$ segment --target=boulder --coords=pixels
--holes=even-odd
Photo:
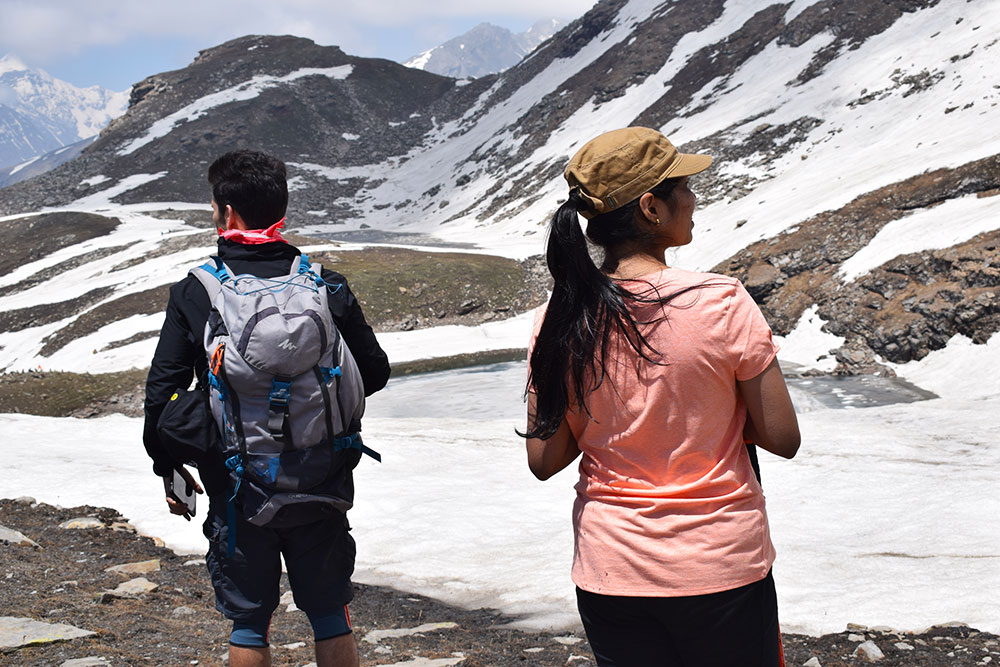
[[[105,569],[105,572],[128,575],[149,573],[161,570],[160,559],[152,559],[150,560],[128,563],[112,566]]]
[[[101,520],[94,517],[80,517],[71,519],[59,524],[59,527],[65,529],[80,529],[103,528],[104,524]]]
[[[28,618],[10,617],[0,617],[0,649],[15,648],[23,646],[69,640],[96,634],[91,631],[81,629],[67,624],[53,623],[47,623]]]
[[[20,546],[28,546],[38,548],[42,548],[35,542],[18,531],[0,525],[0,543],[5,543]]]
[[[862,643],[856,648],[852,655],[861,659],[867,662],[875,662],[884,658],[885,657],[883,653],[873,641],[869,640]]]
[[[135,598],[142,594],[151,592],[157,589],[158,585],[142,577],[138,577],[122,583],[114,590],[103,592],[100,598],[100,603],[107,603],[112,601],[116,598]]]

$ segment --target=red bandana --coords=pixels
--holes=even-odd
[[[237,243],[249,245],[261,244],[279,241],[285,242],[278,230],[284,225],[285,218],[283,218],[264,230],[255,229],[251,230],[244,230],[234,229],[228,230],[218,229],[219,236],[225,239],[233,241]]]

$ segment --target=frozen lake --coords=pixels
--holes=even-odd
[[[824,378],[790,380],[803,434],[801,453],[791,462],[760,453],[773,537],[778,554],[775,570],[783,630],[816,634],[843,630],[848,622],[916,631],[936,623],[959,621],[1000,634],[1000,614],[995,593],[1000,587],[1000,504],[997,491],[1000,450],[993,437],[1000,398],[912,400],[921,394],[894,382]],[[529,628],[578,628],[569,572],[572,553],[570,515],[577,472],[574,467],[541,484],[528,473],[521,439],[513,431],[523,426],[524,362],[395,379],[370,401],[365,421],[365,441],[384,455],[382,465],[364,458],[357,471],[357,500],[350,517],[359,546],[356,581],[387,585],[463,605],[499,608]],[[0,481],[0,497],[31,495],[41,501],[66,506],[97,504],[114,507],[130,518],[142,532],[159,536],[180,552],[202,552],[206,546],[197,524],[168,515],[141,444],[141,420],[118,416],[86,420],[0,415],[7,471]],[[93,479],[115,480],[94,496]],[[31,442],[38,456],[26,457],[18,443]]]

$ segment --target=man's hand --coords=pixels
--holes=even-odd
[[[172,476],[163,478],[164,487],[166,494],[166,502],[171,513],[177,515],[183,516],[186,520],[191,521],[192,515],[187,506],[174,495],[172,487]],[[203,494],[204,490],[185,467],[182,466],[178,468],[178,473],[184,478],[185,482],[193,488],[199,494]]]

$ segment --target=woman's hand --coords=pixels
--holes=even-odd
[[[529,470],[540,480],[546,480],[565,468],[579,456],[580,450],[565,418],[556,433],[548,439],[528,438],[526,444]],[[528,430],[532,428],[535,414],[536,396],[533,392],[528,392]]]
[[[801,439],[794,408],[776,357],[764,371],[754,378],[744,381],[736,381],[747,407],[748,418],[744,433],[745,439],[754,443],[772,453],[790,459],[797,453]]]

